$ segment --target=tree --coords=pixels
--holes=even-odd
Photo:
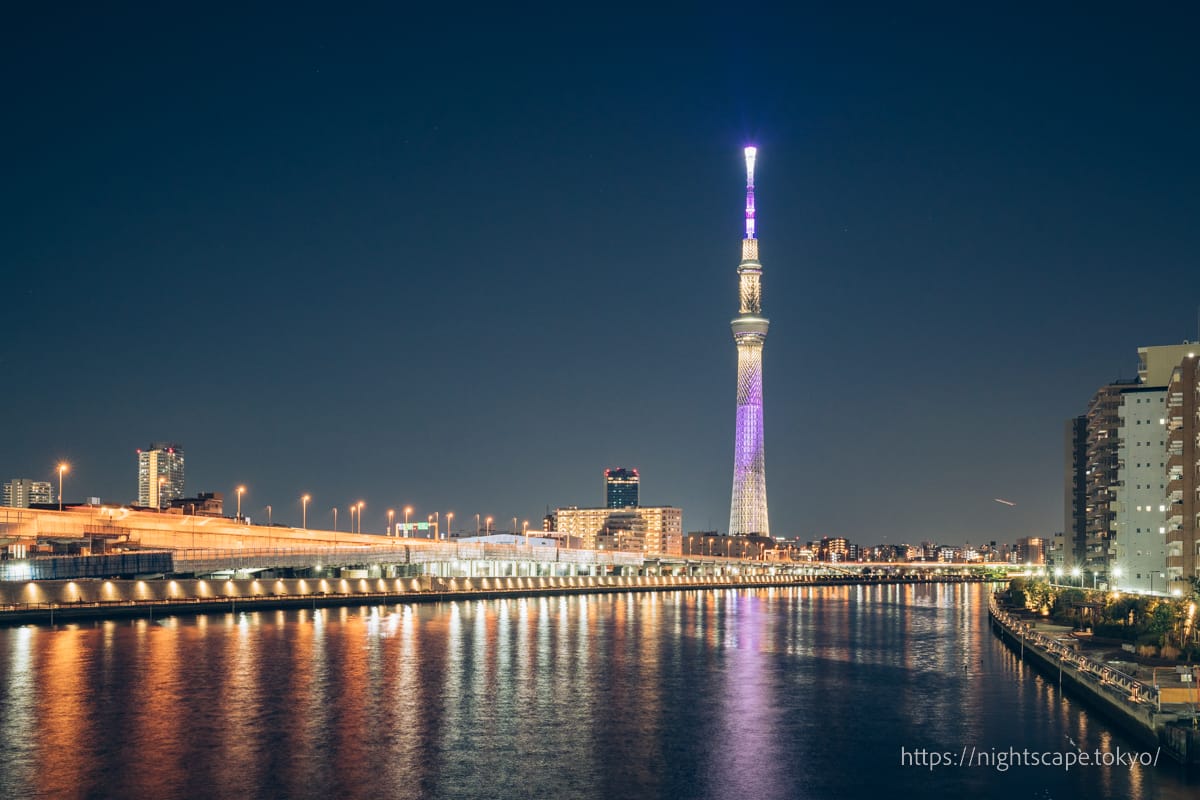
[[[1008,592],[1009,604],[1015,608],[1025,608],[1027,601],[1026,590],[1027,582],[1022,578],[1014,578],[1010,580]]]

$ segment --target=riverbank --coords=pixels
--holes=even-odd
[[[1041,633],[1000,606],[993,595],[989,600],[989,617],[993,631],[1005,645],[1049,677],[1057,679],[1059,687],[1070,691],[1090,706],[1099,711],[1145,745],[1158,746],[1173,759],[1191,765],[1200,765],[1200,731],[1196,727],[1197,721],[1195,707],[1184,704],[1164,704],[1158,688],[1081,653],[1076,643],[1066,638],[1057,638]]]
[[[776,587],[980,582],[984,579],[970,576],[933,576],[921,578],[845,577],[834,578],[788,575],[696,576],[628,576],[509,577],[501,578],[441,578],[433,575],[410,578],[331,578],[212,580],[194,579],[41,581],[27,582],[10,594],[22,601],[0,604],[0,625],[42,624],[84,620],[235,612],[240,611],[485,599],[518,596]]]

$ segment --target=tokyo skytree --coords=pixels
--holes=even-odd
[[[738,353],[737,400],[733,483],[729,531],[730,535],[769,535],[768,509],[766,491],[763,425],[762,352],[770,321],[762,316],[761,266],[755,228],[754,175],[756,148],[752,146],[744,149],[747,177],[745,228],[741,258],[738,268],[740,305],[738,316],[730,323]]]

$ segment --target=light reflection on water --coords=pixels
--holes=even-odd
[[[898,765],[900,747],[958,752],[964,746],[1063,751],[1072,739],[1086,749],[1142,749],[1090,715],[995,640],[986,627],[985,587],[907,585],[516,598],[438,604],[274,611],[0,630],[0,797],[386,797],[390,798],[617,797],[708,798],[876,797],[914,794],[1118,798],[1196,797],[1173,768],[1040,768],[928,770]]]

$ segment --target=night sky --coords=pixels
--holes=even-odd
[[[1200,294],[1198,20],[1140,6],[1096,6],[1055,17],[1053,6],[860,6],[787,12],[726,2],[687,13],[564,4],[527,12],[454,6],[352,13],[292,8],[9,8],[0,30],[4,90],[0,251],[3,265],[1,477],[51,478],[57,459],[68,459],[67,500],[136,498],[136,448],[164,439],[185,446],[188,493],[247,487],[246,512],[299,523],[301,493],[311,492],[310,524],[329,524],[329,508],[365,499],[364,529],[381,529],[387,507],[446,512],[473,529],[475,512],[539,523],[547,505],[602,505],[605,466],[639,467],[643,503],[683,506],[685,530],[728,528],[737,358],[731,336],[743,201],[742,146],[758,144],[758,229],[764,266],[766,463],[773,535],[845,535],[858,542],[1007,540],[1062,529],[1062,425],[1104,381],[1136,374],[1136,346],[1196,339]]]

